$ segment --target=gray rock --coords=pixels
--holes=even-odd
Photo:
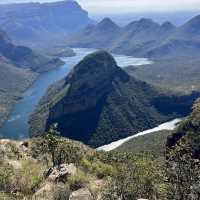
[[[83,188],[81,189],[80,189],[76,191],[71,194],[69,200],[94,200],[94,198],[93,198],[91,193],[90,192],[87,188]]]
[[[58,167],[54,167],[54,168],[50,170],[50,174],[48,176],[48,180],[53,182],[58,181],[68,180],[67,179],[68,177],[75,174],[77,170],[77,168],[73,165],[75,164],[68,164],[70,165],[64,164],[63,164]]]

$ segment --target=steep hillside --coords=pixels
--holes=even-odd
[[[63,136],[79,140],[96,147],[113,141],[122,138],[153,126],[165,119],[162,115],[158,113],[151,103],[152,99],[158,95],[155,90],[145,83],[136,80],[127,75],[123,70],[119,68],[111,55],[103,51],[99,51],[86,57],[78,64],[67,78],[51,88],[42,101],[31,121],[33,135],[41,133],[53,123],[57,122],[60,125],[58,129]]]
[[[138,67],[130,66],[126,69],[127,73],[128,73],[136,78],[144,81],[155,86],[163,89],[172,91],[176,93],[189,94],[193,92],[194,91],[200,91],[200,80],[199,82],[200,70],[199,72],[200,61],[199,57],[194,57],[192,58],[184,57],[188,59],[184,59],[180,58],[169,59],[165,60],[158,60],[149,65],[142,66]]]
[[[149,155],[142,154],[138,155],[122,153],[110,153],[98,152],[80,143],[59,137],[55,135],[55,130],[51,129],[44,137],[40,137],[25,141],[0,140],[0,199],[9,200],[27,199],[46,200],[56,200],[60,199],[71,200],[112,200],[121,198],[122,196],[124,200],[137,199],[141,197],[149,199],[155,195],[160,199],[164,199],[167,191],[167,186],[161,165],[155,162],[155,160]],[[162,190],[158,189],[163,186]]]
[[[168,177],[173,189],[173,198],[187,200],[195,199],[199,199],[199,192],[200,184],[199,186],[200,178],[199,180],[200,170],[200,103],[198,100],[193,107],[193,111],[191,115],[182,123],[180,125],[174,133],[168,138],[167,145],[167,155],[166,160],[167,158]],[[168,196],[171,200],[172,194]]]
[[[0,127],[2,124],[7,118],[13,106],[20,97],[22,92],[35,80],[36,76],[36,74],[28,70],[21,69],[16,67],[11,64],[4,58],[0,56]]]
[[[92,22],[88,17],[88,13],[81,8],[79,4],[75,1],[67,0],[63,0],[65,1],[50,3],[26,3],[16,4],[0,5],[0,26],[10,35],[11,39],[18,43],[27,45],[35,43],[37,47],[37,45],[43,43],[52,42],[48,44],[56,43],[56,44],[63,39],[66,35],[70,33],[78,30]]]
[[[30,86],[30,85],[40,73],[47,71],[51,69],[59,66],[63,64],[63,62],[56,58],[51,58],[43,56],[26,47],[14,45],[5,32],[0,31],[0,126],[8,116],[14,104],[20,97],[22,92]]]
[[[198,27],[200,23],[200,17],[198,16],[192,19],[186,23],[182,26],[177,28],[174,33],[169,36],[168,38],[152,49],[150,51],[146,52],[146,56],[154,60],[154,63],[150,65],[138,68],[133,67],[129,67],[128,72],[133,75],[140,80],[144,80],[156,86],[159,86],[165,89],[168,89],[184,93],[190,93],[193,91],[200,91],[199,73],[200,59],[199,60],[200,44],[200,35]]]
[[[176,39],[179,38],[177,39],[188,40],[192,40],[199,41],[200,39],[200,32],[198,26],[199,28],[200,22],[200,15],[198,15],[187,22],[182,26],[177,29],[177,31],[173,34],[172,38]]]
[[[172,149],[179,145],[181,145],[181,141],[183,142],[182,146],[183,145],[189,149],[186,149],[190,152],[192,157],[198,159],[199,159],[199,148],[200,150],[199,144],[200,146],[199,137],[200,119],[200,102],[198,99],[197,101],[193,107],[193,111],[189,117],[182,123],[181,124],[178,128],[168,139],[167,147]]]
[[[142,57],[146,56],[147,52],[154,48],[162,42],[170,35],[175,31],[176,27],[171,24],[171,23],[167,22],[161,25],[155,22],[150,19],[140,19],[142,20],[132,22],[125,27],[123,28],[123,32],[120,36],[111,47],[110,46],[111,51],[122,54],[132,55],[133,56]]]
[[[124,152],[131,152],[135,154],[146,152],[147,152],[160,159],[160,158],[163,160],[165,156],[165,154],[166,148],[165,148],[168,136],[172,134],[172,131],[164,130],[162,131],[152,133],[142,136],[140,136],[129,141],[125,143],[116,149],[115,151]]]
[[[157,45],[150,50],[150,51],[146,52],[146,56],[156,59],[175,59],[177,58],[186,60],[190,58],[191,59],[195,57],[197,58],[199,57],[200,43],[200,32],[198,26],[199,28],[200,22],[200,16],[196,16],[187,22],[182,26],[179,27],[174,30],[172,34],[168,35],[168,37],[165,37],[165,40],[160,42],[161,43]]]
[[[12,42],[4,32],[3,31],[0,35],[0,55],[6,59],[9,63],[17,67],[27,69],[38,72],[44,72],[50,69],[58,66],[62,64],[64,64],[59,59],[46,57],[35,52],[31,49],[27,47],[14,45]]]

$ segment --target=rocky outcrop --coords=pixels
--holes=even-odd
[[[77,170],[77,168],[73,165],[75,164],[66,165],[68,164],[62,164],[62,165],[49,169],[47,173],[46,172],[46,177],[48,177],[48,180],[54,182],[58,181],[59,182],[64,181],[62,180],[67,180],[68,177],[76,174]]]
[[[69,198],[69,200],[94,200],[94,198],[93,198],[91,193],[90,192],[87,188],[83,188],[78,190],[74,192],[73,191]]]
[[[68,164],[65,162],[59,166],[48,168],[52,165],[46,166],[44,158],[51,159],[50,155],[43,153],[45,152],[37,151],[40,148],[37,142],[43,138],[35,138],[35,139],[23,141],[0,140],[0,188],[1,188],[0,197],[4,198],[4,192],[5,194],[5,199],[11,199],[15,200],[19,199],[50,200],[60,199],[83,200],[97,200],[93,193],[94,192],[96,196],[100,196],[100,190],[105,184],[105,180],[100,180],[90,171],[82,171],[83,169],[80,163],[75,165],[74,163]],[[95,150],[92,150],[88,147],[78,142],[61,139],[64,142],[74,148],[77,147],[76,151],[68,152],[69,156],[74,157],[74,153],[78,152],[84,155],[80,158],[84,160],[84,156],[91,156]],[[75,183],[77,184],[80,182],[79,186],[77,189],[71,186]]]
[[[53,200],[53,194],[52,196],[53,187],[54,187],[53,183],[49,182],[45,183],[33,196],[33,199],[42,200],[47,200],[45,199],[52,200]]]

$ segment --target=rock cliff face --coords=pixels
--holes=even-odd
[[[111,55],[103,51],[99,51],[84,58],[65,79],[53,86],[41,102],[31,120],[32,130],[33,135],[40,134],[52,124],[57,123],[59,124],[58,129],[62,135],[71,138],[82,141],[85,143],[96,147],[133,134],[137,132],[154,126],[167,118],[158,112],[152,103],[153,99],[157,97],[158,93],[151,87],[145,83],[131,78],[126,72],[119,68]]]
[[[53,3],[24,3],[18,4],[0,5],[0,25],[10,36],[13,40],[21,44],[38,43],[50,41],[53,42],[53,41],[57,42],[61,40],[58,39],[67,35],[68,33],[76,31],[92,22],[88,17],[88,13],[82,9],[78,3],[74,1],[70,1],[66,0],[66,1],[57,2]]]

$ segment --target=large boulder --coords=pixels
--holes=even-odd
[[[80,189],[76,191],[72,192],[72,194],[70,196],[69,200],[94,200],[94,198],[93,198],[91,193],[87,188],[84,188]]]
[[[52,200],[53,200],[52,189],[53,191],[53,183],[48,182],[44,184],[43,187],[42,187],[34,194],[33,199],[42,200],[47,200],[45,199]]]
[[[49,181],[56,182],[63,181],[67,180],[68,177],[75,174],[77,172],[77,168],[72,164],[66,165],[68,164],[62,164],[62,165],[54,167],[55,168],[52,168],[48,171],[46,176],[47,176]]]

